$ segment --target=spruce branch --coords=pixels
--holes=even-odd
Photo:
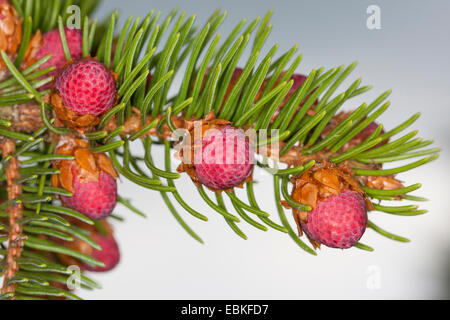
[[[74,209],[61,205],[57,198],[74,196],[74,191],[53,183],[62,173],[58,163],[76,161],[74,154],[60,154],[54,150],[60,141],[86,141],[86,153],[93,157],[104,155],[120,175],[138,186],[159,192],[173,217],[188,234],[201,243],[202,239],[184,220],[179,207],[199,220],[208,221],[208,212],[200,212],[183,196],[177,180],[182,174],[171,169],[171,149],[179,143],[178,129],[191,130],[195,120],[208,124],[215,120],[237,128],[253,129],[257,135],[265,130],[276,132],[254,141],[257,166],[272,174],[278,222],[258,203],[251,178],[243,182],[248,197],[242,200],[234,190],[215,190],[212,198],[204,186],[194,179],[194,187],[212,212],[219,214],[234,233],[243,239],[248,239],[240,227],[244,222],[263,232],[271,228],[289,235],[299,247],[312,255],[317,253],[302,240],[303,225],[316,204],[304,195],[302,182],[312,183],[321,190],[334,187],[310,177],[323,168],[330,179],[345,179],[340,183],[362,196],[368,210],[403,216],[412,216],[427,213],[416,205],[385,206],[381,200],[420,201],[425,199],[409,194],[420,188],[421,184],[406,186],[395,176],[437,159],[440,148],[423,149],[433,141],[417,138],[417,131],[403,132],[418,119],[419,113],[385,133],[382,123],[362,139],[365,129],[389,109],[389,89],[371,102],[363,102],[354,111],[342,112],[343,105],[373,88],[358,79],[342,90],[342,84],[356,67],[357,62],[328,69],[318,68],[308,73],[300,85],[295,83],[294,76],[302,60],[297,44],[280,54],[278,44],[265,48],[272,26],[270,22],[272,11],[251,21],[241,20],[227,37],[217,32],[227,15],[226,11],[216,10],[202,26],[196,26],[196,15],[188,16],[176,8],[161,20],[161,11],[150,10],[143,18],[128,16],[122,30],[118,30],[120,15],[115,10],[101,23],[91,17],[98,2],[89,0],[69,1],[12,1],[23,21],[23,36],[16,57],[1,51],[1,58],[7,67],[0,82],[0,136],[9,146],[1,149],[0,192],[4,181],[21,190],[8,195],[9,201],[0,205],[0,218],[9,218],[9,225],[0,225],[6,233],[2,239],[10,243],[0,254],[7,259],[3,298],[27,299],[45,296],[78,299],[64,287],[71,274],[60,255],[67,256],[92,267],[104,265],[89,254],[71,247],[72,243],[82,239],[90,250],[101,247],[91,237],[91,228],[105,235],[102,225]],[[64,28],[69,4],[79,5],[82,13],[82,57],[102,64],[115,75],[118,97],[112,107],[86,126],[70,126],[79,119],[62,119],[61,104],[55,97],[55,90],[43,90],[42,86],[52,83],[54,67],[41,68],[51,59],[49,55],[29,63],[30,49],[41,34],[57,28],[66,62],[74,63]],[[368,220],[367,226],[382,235],[403,242],[409,240],[389,233]],[[143,212],[119,195],[116,200],[135,214],[146,216]],[[154,152],[164,152],[164,167],[158,167],[153,160]],[[146,155],[137,157],[132,146],[141,140]],[[408,164],[386,169],[383,163],[410,160]],[[24,247],[16,252],[11,239],[24,239]],[[96,283],[82,276],[81,287],[99,287]],[[285,211],[292,209],[297,232],[292,227]],[[370,246],[358,242],[353,245],[360,250],[374,251]],[[224,194],[231,202],[233,211],[225,205]],[[177,74],[182,82],[175,88],[174,81]],[[276,171],[270,164],[270,159],[275,161]],[[319,242],[310,239],[315,249]],[[152,147],[158,144],[163,145],[164,149]],[[279,151],[273,146],[276,142],[280,145]]]

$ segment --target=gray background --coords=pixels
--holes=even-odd
[[[149,215],[145,220],[120,207],[115,211],[126,218],[126,222],[115,226],[122,251],[122,259],[118,268],[108,274],[91,274],[103,284],[104,289],[83,293],[85,298],[156,299],[281,299],[340,298],[378,299],[449,298],[449,186],[449,103],[450,97],[449,24],[450,1],[286,1],[210,0],[168,1],[106,0],[99,14],[105,14],[113,8],[121,9],[123,22],[128,14],[144,16],[149,9],[156,8],[166,14],[177,4],[189,14],[196,13],[200,24],[218,7],[229,10],[229,14],[220,32],[226,36],[242,17],[253,18],[274,7],[273,29],[266,46],[279,42],[281,52],[298,42],[304,57],[298,71],[305,73],[321,66],[328,68],[358,60],[359,64],[344,86],[362,76],[363,84],[374,84],[374,89],[348,104],[347,108],[354,108],[364,101],[370,102],[384,90],[392,88],[391,108],[381,117],[386,128],[391,128],[419,110],[423,115],[414,126],[422,138],[435,138],[435,145],[444,148],[440,158],[431,164],[400,176],[408,185],[422,181],[424,187],[417,193],[432,200],[422,205],[430,211],[427,215],[415,217],[398,217],[377,213],[370,215],[374,222],[393,232],[413,239],[409,244],[393,242],[368,230],[361,241],[375,247],[375,252],[369,253],[354,249],[344,251],[323,248],[315,258],[303,252],[285,235],[271,230],[265,233],[244,225],[249,240],[243,241],[232,232],[220,217],[203,204],[189,180],[184,176],[178,183],[184,197],[197,209],[208,214],[210,220],[206,223],[192,219],[187,213],[184,219],[205,239],[206,245],[199,245],[185,233],[170,214],[158,193],[144,190],[124,180],[119,190]],[[276,216],[270,177],[257,172],[257,194],[262,206]],[[366,8],[372,4],[380,5],[382,29],[371,31],[366,28]],[[163,160],[155,152],[156,162]]]

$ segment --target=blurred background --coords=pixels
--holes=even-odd
[[[343,251],[323,247],[316,258],[305,253],[285,235],[273,230],[263,232],[247,226],[241,226],[249,238],[246,242],[237,237],[220,217],[203,204],[189,179],[185,176],[177,182],[182,194],[199,212],[208,213],[209,221],[205,223],[191,218],[187,213],[183,217],[207,244],[199,244],[183,231],[167,209],[158,193],[142,189],[124,180],[120,185],[120,192],[148,214],[148,219],[143,219],[118,206],[115,212],[126,219],[125,223],[116,223],[115,227],[123,257],[118,268],[108,274],[91,274],[103,284],[103,290],[81,293],[87,299],[348,299],[450,299],[450,214],[449,210],[450,174],[449,165],[450,125],[450,42],[449,1],[327,0],[276,0],[177,0],[110,0],[104,1],[96,16],[105,16],[115,8],[120,10],[122,24],[128,15],[143,16],[151,9],[163,10],[163,17],[176,5],[189,14],[197,13],[197,23],[201,25],[216,8],[228,9],[228,16],[220,31],[225,37],[243,17],[251,19],[265,14],[270,8],[274,8],[272,32],[264,50],[278,41],[280,53],[298,43],[303,59],[298,71],[305,74],[318,67],[330,68],[358,60],[360,64],[343,85],[347,86],[361,76],[364,83],[374,85],[372,90],[347,104],[345,108],[354,108],[364,101],[370,102],[387,89],[393,89],[390,109],[380,118],[388,130],[418,111],[423,114],[410,130],[418,129],[420,137],[436,140],[434,145],[443,148],[440,158],[430,164],[399,176],[408,185],[421,182],[424,186],[414,194],[431,199],[421,205],[430,211],[427,215],[412,217],[400,217],[372,212],[371,219],[378,225],[392,232],[412,239],[410,243],[399,243],[382,237],[368,229],[361,241],[375,248],[372,254],[355,248]],[[276,217],[271,178],[258,171],[256,192],[261,205]],[[369,30],[366,25],[368,5],[377,5],[381,10],[381,29]],[[154,153],[155,161],[162,164],[162,148],[160,154]]]

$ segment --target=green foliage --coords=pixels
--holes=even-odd
[[[11,122],[0,119],[0,135],[17,141],[16,155],[21,161],[20,173],[24,194],[14,201],[24,203],[24,218],[21,222],[25,237],[23,256],[18,262],[20,271],[11,282],[17,283],[16,298],[25,299],[45,296],[78,299],[71,293],[54,287],[49,282],[66,283],[71,274],[64,265],[45,259],[46,252],[67,254],[95,267],[102,263],[50,240],[39,239],[36,234],[44,234],[69,241],[79,238],[98,248],[83,230],[72,226],[64,217],[70,217],[89,224],[94,223],[79,212],[61,206],[56,199],[56,195],[68,195],[67,191],[50,186],[51,176],[60,172],[50,167],[51,161],[72,158],[53,154],[54,145],[41,138],[48,132],[65,135],[69,129],[56,127],[53,119],[47,119],[53,108],[42,99],[49,92],[37,90],[52,79],[46,76],[53,68],[38,70],[51,56],[46,56],[22,71],[19,67],[31,35],[39,29],[43,32],[59,27],[67,60],[71,58],[62,27],[68,16],[67,8],[72,4],[80,5],[83,37],[83,57],[94,56],[117,74],[119,99],[117,105],[105,115],[95,131],[86,135],[92,151],[108,153],[116,169],[123,177],[144,188],[158,191],[172,214],[186,232],[199,242],[204,242],[184,221],[176,206],[202,221],[208,221],[207,214],[199,212],[184,200],[175,182],[181,175],[172,171],[170,164],[171,141],[143,136],[154,127],[160,134],[165,123],[174,131],[171,115],[183,115],[186,119],[206,117],[212,110],[216,117],[230,120],[236,127],[251,126],[256,130],[277,129],[277,134],[257,144],[262,146],[274,141],[285,141],[282,155],[298,144],[304,144],[303,155],[326,151],[337,153],[329,160],[337,164],[346,161],[358,164],[384,163],[423,157],[417,161],[391,169],[369,170],[353,167],[356,176],[385,176],[407,171],[436,159],[439,149],[422,149],[432,142],[416,138],[416,130],[383,145],[379,143],[401,133],[418,119],[418,114],[384,134],[381,125],[365,142],[342,153],[337,152],[370,123],[380,117],[389,107],[389,90],[370,103],[363,103],[322,140],[321,135],[332,117],[337,114],[345,103],[371,89],[358,78],[348,88],[340,89],[343,82],[356,67],[356,63],[327,70],[320,68],[310,71],[306,80],[290,97],[274,122],[270,121],[280,104],[286,97],[293,83],[290,79],[302,60],[297,44],[286,52],[278,53],[278,44],[263,53],[266,40],[272,28],[270,22],[271,10],[265,17],[240,21],[229,35],[223,39],[218,31],[228,12],[215,11],[203,26],[195,26],[196,14],[189,17],[175,9],[161,20],[161,11],[151,10],[144,18],[128,16],[122,29],[118,31],[119,15],[116,11],[103,23],[90,19],[98,1],[12,0],[24,20],[24,39],[15,62],[10,60],[2,51],[2,56],[12,76],[0,83],[0,108],[35,100],[40,105],[44,127],[31,134],[19,133],[9,129]],[[221,215],[229,227],[241,238],[248,239],[238,226],[245,222],[262,231],[270,228],[287,234],[306,252],[315,255],[315,251],[300,239],[290,225],[280,201],[285,200],[290,206],[305,211],[312,209],[290,198],[290,177],[300,175],[314,165],[314,161],[295,168],[284,168],[273,174],[275,202],[280,224],[258,205],[251,181],[246,184],[247,200],[240,199],[235,193],[226,192],[236,213],[229,212],[221,194],[216,193],[214,201],[203,188],[198,188],[199,194],[212,211]],[[423,198],[404,194],[420,189],[420,183],[399,190],[386,191],[364,188],[376,211],[404,216],[424,214],[416,205],[386,206],[379,204],[377,200],[396,200],[400,196],[408,200],[419,201]],[[133,115],[133,107],[140,111],[142,129],[128,136],[121,135],[126,120]],[[165,168],[158,168],[152,160],[153,144],[164,144]],[[243,71],[226,100],[225,95],[236,66],[243,66]],[[409,240],[392,234],[369,222],[371,229],[388,238],[405,242]],[[145,157],[133,155],[131,144],[140,137],[145,150]],[[4,192],[5,166],[11,158],[2,156],[0,171],[0,192]],[[128,201],[119,196],[119,203],[138,215],[147,216]],[[105,130],[106,123],[114,116],[117,120],[117,128],[110,133]],[[82,288],[97,288],[96,283],[82,275]],[[8,203],[0,204],[0,217],[7,217],[6,208]],[[365,244],[356,244],[357,248],[368,251],[374,250]],[[173,86],[175,75],[183,79],[178,87]],[[268,169],[266,161],[258,161],[260,167]],[[3,245],[0,254],[5,256],[7,248]],[[4,235],[8,235],[8,227],[2,225]],[[312,106],[314,114],[306,113]],[[258,92],[263,92],[256,102]]]

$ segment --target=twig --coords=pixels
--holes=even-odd
[[[3,286],[1,290],[2,295],[8,292],[14,292],[15,288],[14,284],[8,285],[8,281],[13,278],[18,271],[18,264],[15,260],[21,256],[21,253],[23,244],[22,231],[22,227],[18,222],[22,217],[23,205],[12,201],[22,194],[22,187],[20,184],[16,184],[15,181],[19,176],[19,162],[16,157],[12,157],[6,164],[7,191],[10,204],[8,208],[10,229],[9,238],[6,261],[6,268],[4,274],[4,279]],[[2,139],[0,146],[4,158],[12,155],[15,151],[16,145],[14,140]]]

